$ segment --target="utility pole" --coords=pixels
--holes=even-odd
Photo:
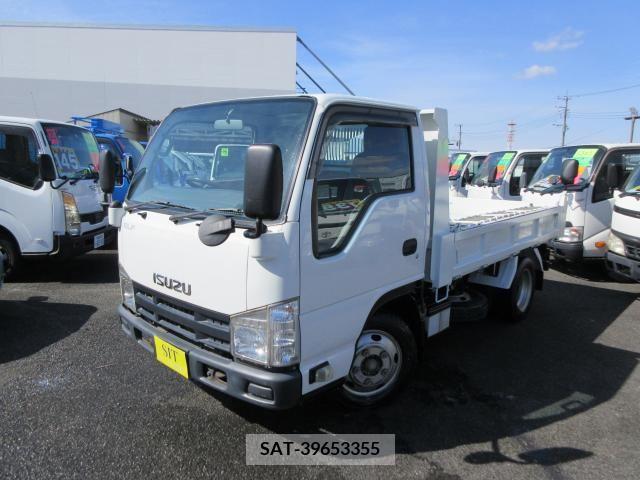
[[[516,124],[513,120],[506,125],[508,126],[507,139],[508,149],[512,149],[514,139],[515,135],[515,130]]]
[[[567,121],[568,113],[568,104],[570,97],[567,95],[557,98],[564,101],[564,105],[559,107],[563,113],[563,122],[561,126],[562,128],[562,137],[561,146],[565,146],[566,133],[568,129]]]
[[[631,122],[630,133],[630,138],[629,143],[633,143],[634,136],[635,120],[640,119],[640,115],[638,115],[638,110],[634,107],[630,107],[630,116],[626,117],[625,116],[625,120],[630,120]]]
[[[456,124],[456,125],[458,128],[458,136],[457,147],[460,151],[462,149],[462,145],[461,140],[462,142],[462,124]]]

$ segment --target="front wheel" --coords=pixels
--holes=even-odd
[[[357,341],[354,356],[349,373],[342,388],[342,394],[349,402],[361,405],[371,405],[379,402],[394,393],[406,380],[415,366],[417,357],[417,349],[415,339],[412,332],[402,317],[389,313],[379,313],[368,323]]]
[[[13,274],[14,276],[20,261],[20,254],[17,246],[10,237],[0,232],[0,262],[4,262],[4,272],[6,277],[10,278]]]

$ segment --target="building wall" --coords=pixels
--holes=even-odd
[[[100,27],[4,24],[0,26],[0,114],[38,117],[65,120],[72,115],[88,115],[121,107],[152,119],[161,119],[175,107],[222,99],[290,93],[295,92],[296,33],[292,31],[279,31],[152,27]]]

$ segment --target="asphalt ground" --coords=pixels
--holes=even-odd
[[[358,409],[345,407],[332,394],[317,396],[294,410],[278,413],[261,410],[199,388],[163,366],[121,333],[115,311],[120,299],[115,251],[100,251],[62,264],[30,264],[19,279],[0,288],[0,477],[4,479],[55,478],[257,478],[348,478],[489,479],[550,478],[600,479],[640,478],[640,284],[611,283],[598,263],[584,266],[561,265],[547,273],[544,291],[537,293],[530,316],[525,323],[510,325],[491,320],[457,326],[427,341],[427,353],[412,383],[393,400],[378,408]],[[271,467],[245,465],[245,434],[246,433],[394,433],[396,437],[396,465],[371,467]]]

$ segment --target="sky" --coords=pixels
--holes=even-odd
[[[507,122],[516,122],[514,147],[552,147],[561,144],[561,120],[559,96],[570,95],[567,143],[628,142],[630,122],[623,119],[631,107],[640,107],[640,0],[530,1],[396,1],[183,0],[89,1],[63,0],[0,0],[0,21],[194,25],[292,28],[359,95],[426,108],[440,106],[449,111],[449,136],[454,141],[461,123],[463,149],[496,150],[507,147]],[[328,92],[345,92],[300,46],[297,57]],[[314,86],[302,76],[299,81],[312,91]],[[640,141],[640,121],[635,136]]]

